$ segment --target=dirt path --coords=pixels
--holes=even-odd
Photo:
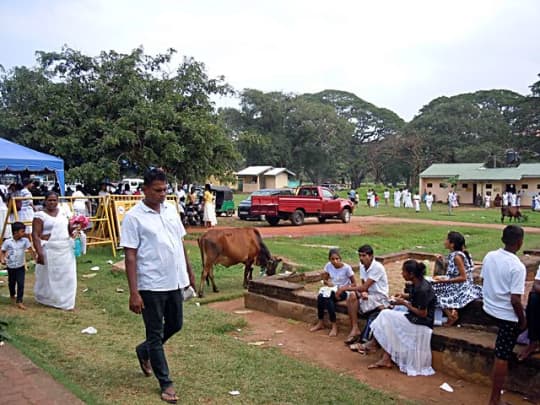
[[[316,235],[328,235],[344,233],[356,235],[364,233],[368,227],[384,224],[413,223],[460,227],[468,227],[492,229],[498,229],[502,231],[507,224],[488,224],[461,222],[457,222],[449,220],[432,220],[416,218],[406,218],[379,216],[353,216],[350,223],[346,224],[338,221],[328,221],[323,225],[309,218],[303,226],[293,226],[287,222],[283,222],[275,226],[270,226],[264,223],[262,227],[260,222],[254,222],[253,224],[261,233],[265,237],[283,236],[298,237]],[[540,228],[522,226],[526,233],[540,233]],[[190,227],[187,232],[196,234],[204,232],[204,229],[199,227]]]
[[[253,310],[246,310],[242,298],[231,301],[212,303],[210,307],[240,316],[246,320],[248,327],[240,332],[235,332],[233,335],[246,342],[266,342],[259,348],[276,347],[285,355],[305,361],[309,361],[316,365],[349,375],[370,386],[387,392],[392,395],[426,404],[461,404],[468,405],[486,403],[489,396],[489,387],[474,384],[437,372],[434,376],[424,377],[408,377],[396,368],[389,370],[368,370],[367,366],[378,358],[379,354],[364,356],[351,352],[343,342],[348,331],[342,330],[337,338],[327,337],[328,330],[309,333],[309,325]],[[519,395],[512,393],[505,393],[503,399],[514,405],[521,404],[530,404]],[[455,389],[453,393],[444,392],[438,387],[445,382]],[[357,403],[361,403],[360,397]]]
[[[489,395],[489,387],[470,383],[438,372],[432,377],[407,377],[395,368],[391,370],[368,370],[367,366],[377,358],[379,354],[364,356],[352,352],[343,343],[347,331],[340,331],[338,338],[329,338],[326,331],[311,333],[307,324],[286,319],[261,312],[244,309],[243,298],[231,301],[214,303],[209,306],[233,314],[239,311],[236,315],[244,318],[248,325],[247,329],[235,334],[239,339],[248,342],[265,342],[261,349],[265,347],[278,347],[285,355],[304,360],[308,360],[319,366],[328,368],[352,376],[372,387],[391,393],[400,397],[428,404],[436,403],[469,405],[487,402]],[[503,229],[505,225],[493,224],[482,224],[459,222],[373,216],[366,217],[353,217],[350,224],[332,221],[322,224],[310,221],[299,227],[282,224],[273,227],[267,226],[257,227],[264,237],[283,236],[297,237],[313,235],[324,235],[344,233],[351,234],[362,234],[370,227],[382,224],[415,223],[498,229]],[[512,393],[505,393],[503,399],[512,404],[529,404],[522,396]],[[454,388],[453,394],[443,391],[438,387],[445,382]],[[524,227],[525,232],[540,233],[540,228]]]

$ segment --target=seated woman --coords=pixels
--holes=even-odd
[[[456,323],[458,319],[458,314],[457,310],[464,307],[474,300],[482,297],[482,291],[481,286],[473,284],[473,275],[474,265],[470,254],[465,249],[465,238],[458,232],[450,231],[447,236],[444,245],[450,252],[447,260],[448,264],[446,276],[435,276],[433,280],[433,288],[439,304],[442,308],[448,319],[444,326],[450,326]]]
[[[365,346],[368,350],[377,344],[381,346],[384,352],[380,360],[368,367],[369,369],[380,368],[391,368],[394,361],[401,371],[409,376],[426,375],[434,374],[431,364],[432,359],[430,343],[431,339],[436,299],[430,283],[424,279],[425,264],[413,260],[407,260],[402,266],[402,275],[405,280],[412,282],[409,294],[398,294],[392,304],[405,306],[408,312],[396,311],[388,309],[382,310],[371,326],[375,342],[370,342]]]
[[[342,290],[337,296],[338,289],[344,286],[356,286],[356,281],[351,266],[343,262],[339,249],[333,248],[329,250],[329,261],[324,268],[323,279],[325,286],[321,288],[317,298],[318,318],[318,322],[309,330],[312,332],[325,328],[323,320],[325,308],[328,312],[329,317],[332,327],[329,336],[334,337],[338,334],[336,311],[336,302],[346,300],[348,293]]]
[[[37,212],[34,218],[32,229],[33,244],[37,255],[36,261],[34,290],[36,301],[42,304],[66,310],[72,310],[75,306],[75,301],[77,284],[76,269],[76,262],[74,252],[74,242],[70,236],[71,232],[67,218],[58,207],[58,195],[53,191],[46,193],[44,210]]]
[[[529,344],[518,356],[518,361],[524,361],[532,354],[538,352],[540,349],[540,266],[537,271],[532,289],[529,295],[526,310],[526,316],[527,320]]]

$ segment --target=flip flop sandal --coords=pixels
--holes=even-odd
[[[346,345],[350,345],[359,342],[360,338],[361,340],[361,335],[359,334],[360,335],[356,335],[348,337],[344,342]]]
[[[366,353],[369,351],[363,343],[355,343],[348,346],[351,351],[362,353],[360,354]]]
[[[160,397],[162,401],[172,404],[176,404],[178,401],[179,400],[177,396],[176,392],[173,391],[172,393],[164,391],[162,391]]]

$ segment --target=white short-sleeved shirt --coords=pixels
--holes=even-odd
[[[136,264],[138,290],[169,291],[187,287],[189,282],[182,238],[187,234],[174,205],[166,202],[160,206],[160,212],[155,211],[141,201],[126,213],[122,223],[120,246],[137,249]]]
[[[513,322],[519,321],[511,303],[511,294],[523,295],[525,287],[526,268],[516,255],[501,248],[495,251],[489,252],[485,257],[482,265],[481,276],[483,279],[483,308],[486,313],[496,318]]]
[[[369,268],[366,270],[364,265],[360,264],[360,277],[364,282],[371,278],[374,282],[368,289],[368,294],[379,294],[383,295],[388,296],[389,288],[388,284],[387,275],[384,266],[379,262],[374,259],[373,260]]]
[[[31,192],[26,188],[22,188],[17,194],[18,197],[22,197],[26,199],[21,201],[21,209],[31,209],[33,205]]]
[[[6,264],[8,268],[19,268],[24,266],[25,260],[25,252],[31,245],[30,241],[25,236],[17,240],[13,239],[8,239],[3,242],[1,250],[7,254],[6,260]]]
[[[536,280],[540,280],[540,265],[539,267],[536,274],[535,279]]]
[[[73,208],[76,210],[84,210],[86,209],[86,205],[87,199],[83,197],[85,197],[84,193],[78,190],[72,194],[72,197],[79,197],[76,199],[74,199],[73,204]]]
[[[354,273],[350,265],[343,263],[343,266],[341,268],[337,268],[329,261],[325,266],[324,271],[328,273],[333,284],[338,287],[346,286],[351,284],[350,277],[354,275]]]

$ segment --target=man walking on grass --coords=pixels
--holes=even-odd
[[[126,272],[130,289],[129,307],[132,312],[142,315],[146,331],[146,339],[135,348],[141,369],[147,377],[153,373],[158,380],[161,391],[161,400],[174,405],[178,400],[170,375],[163,345],[168,339],[182,328],[183,320],[183,311],[184,289],[189,286],[195,287],[195,278],[185,251],[182,239],[186,233],[175,206],[165,202],[167,187],[166,175],[162,170],[152,169],[145,174],[143,187],[145,198],[136,204],[124,217],[121,232],[121,244],[124,248]]]

